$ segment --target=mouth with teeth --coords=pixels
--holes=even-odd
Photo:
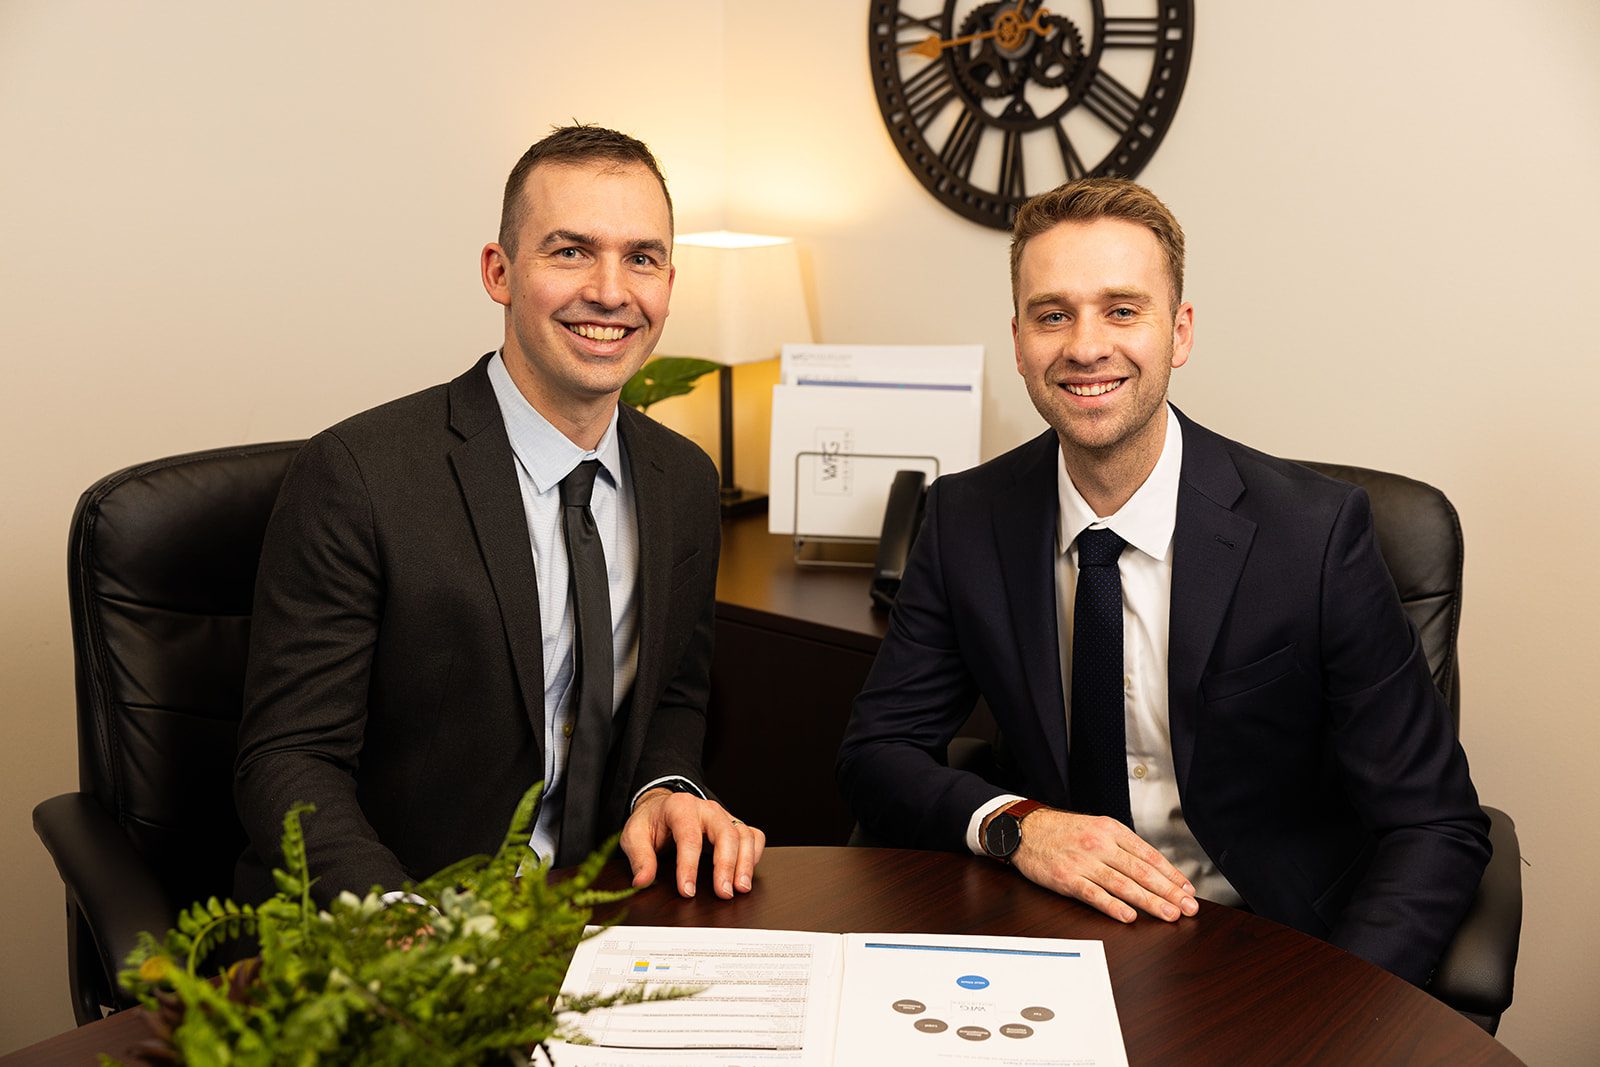
[[[564,323],[565,328],[576,335],[592,341],[607,342],[621,340],[633,331],[636,327],[595,323]]]
[[[1112,393],[1121,387],[1127,379],[1118,378],[1114,380],[1082,383],[1074,382],[1062,382],[1062,387],[1072,395],[1082,397],[1096,397]]]

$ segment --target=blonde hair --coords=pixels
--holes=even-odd
[[[1085,222],[1103,218],[1119,219],[1142,225],[1153,233],[1162,249],[1167,263],[1172,308],[1175,313],[1181,299],[1185,255],[1183,230],[1166,206],[1149,190],[1130,180],[1119,178],[1087,178],[1069,182],[1026,201],[1018,211],[1013,224],[1010,257],[1011,282],[1014,307],[1018,299],[1019,267],[1023,250],[1029,240],[1063,222]]]

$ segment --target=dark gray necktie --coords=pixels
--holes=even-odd
[[[560,484],[564,535],[568,555],[570,580],[569,593],[575,616],[573,728],[564,775],[564,811],[556,864],[563,867],[583,861],[598,843],[597,829],[603,782],[612,735],[614,668],[608,568],[590,504],[599,461],[590,459],[579,464]]]
[[[1088,529],[1078,535],[1078,573],[1073,622],[1069,780],[1072,804],[1076,811],[1113,816],[1133,828],[1128,790],[1125,729],[1123,617],[1118,557],[1126,543],[1109,529]]]

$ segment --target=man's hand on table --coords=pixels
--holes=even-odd
[[[712,887],[717,896],[728,899],[751,890],[754,869],[764,849],[765,833],[732,817],[720,804],[685,793],[659,788],[650,790],[640,798],[621,833],[620,846],[631,866],[635,888],[653,884],[657,874],[657,853],[670,841],[676,844],[676,885],[682,897],[694,897],[700,858],[706,841],[712,842]]]
[[[1041,808],[1027,815],[1022,822],[1022,842],[1010,858],[1020,872],[1036,884],[1078,900],[1125,924],[1135,921],[1137,909],[1169,922],[1198,912],[1193,885],[1154,848],[1116,819]]]

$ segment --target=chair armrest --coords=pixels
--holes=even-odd
[[[1427,989],[1437,998],[1494,1033],[1501,1015],[1512,1001],[1514,972],[1519,947],[1522,912],[1521,854],[1513,820],[1501,810],[1484,807],[1491,821],[1490,834],[1493,854],[1467,914],[1439,964]]]
[[[33,809],[34,827],[54,861],[71,900],[76,903],[88,927],[113,990],[116,986],[116,975],[135,946],[139,932],[148,931],[158,936],[172,926],[176,914],[162,886],[116,821],[87,793],[69,793],[46,800]]]

